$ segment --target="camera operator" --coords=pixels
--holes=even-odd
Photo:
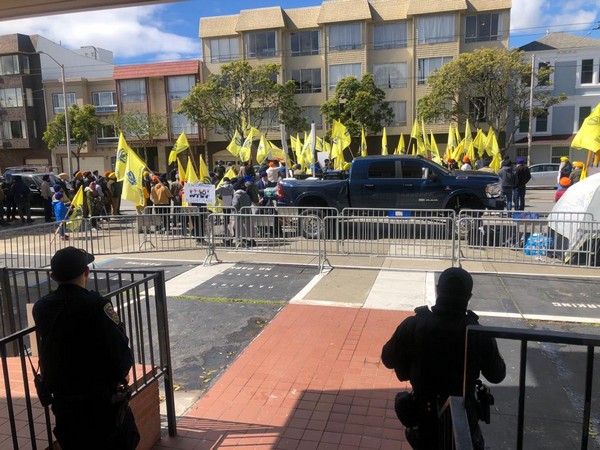
[[[462,268],[449,268],[442,272],[436,286],[436,303],[431,310],[426,306],[415,308],[416,315],[406,319],[400,324],[391,338],[382,348],[382,361],[386,367],[394,369],[400,381],[410,380],[413,389],[413,393],[401,392],[396,397],[396,413],[406,428],[406,438],[414,450],[438,449],[438,412],[449,396],[462,396],[465,346],[465,330],[468,325],[478,325],[478,316],[466,308],[472,293],[473,281],[471,275]],[[489,392],[476,392],[476,385],[481,372],[491,383],[500,383],[506,376],[505,363],[498,350],[495,339],[475,336],[470,339],[467,372],[467,396],[465,402],[474,449],[484,450],[484,440],[477,421],[485,419],[485,407],[477,399],[493,403],[493,398]]]

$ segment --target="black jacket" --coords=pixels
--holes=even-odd
[[[128,344],[128,340],[121,323],[108,300],[97,293],[72,284],[62,284],[54,291],[40,299],[33,307],[33,314],[40,342],[40,364],[42,373],[51,392],[70,396],[101,397],[112,392],[116,386],[124,380],[133,364],[133,356]]]

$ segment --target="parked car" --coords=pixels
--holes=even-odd
[[[59,182],[59,178],[54,173],[44,172],[19,172],[12,174],[7,174],[6,178],[9,182],[13,176],[17,175],[21,177],[25,184],[29,186],[31,192],[30,203],[32,209],[43,209],[43,204],[40,189],[43,180],[42,179],[44,175],[50,175],[50,187]]]
[[[545,163],[543,164],[535,164],[530,166],[531,178],[527,184],[527,188],[556,188],[558,179],[559,163]]]

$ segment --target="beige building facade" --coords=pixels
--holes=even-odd
[[[508,48],[511,0],[441,0],[436,2],[385,0],[333,0],[314,7],[287,9],[276,7],[240,11],[237,15],[201,18],[199,34],[202,41],[204,78],[213,73],[218,73],[222,64],[231,61],[241,59],[250,61],[254,64],[275,63],[280,64],[279,82],[294,80],[298,86],[296,100],[303,109],[309,122],[314,121],[321,135],[327,127],[319,113],[321,104],[333,97],[336,83],[346,76],[353,75],[359,78],[367,72],[373,73],[377,87],[383,88],[395,114],[394,123],[386,128],[389,137],[410,134],[417,100],[427,93],[427,75],[462,53],[485,47]],[[223,147],[223,136],[209,131],[207,137],[210,148]],[[448,124],[438,124],[431,127],[434,132],[447,133]],[[387,140],[391,148],[397,144],[397,140]]]

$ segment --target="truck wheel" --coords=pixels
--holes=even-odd
[[[331,229],[327,230],[323,219],[329,215],[326,210],[316,209],[306,209],[300,211],[300,216],[311,216],[309,217],[300,217],[298,224],[298,234],[307,239],[315,239],[319,238],[323,239],[332,234],[334,223],[330,221]]]
[[[476,199],[465,197],[459,197],[454,199],[452,203],[448,207],[448,209],[454,209],[456,216],[456,221],[453,228],[448,231],[454,232],[457,239],[466,239],[470,229],[474,227],[479,222],[478,219],[483,213],[484,209],[480,202]],[[477,213],[461,221],[458,220],[459,214],[462,209],[482,209],[482,214]]]

